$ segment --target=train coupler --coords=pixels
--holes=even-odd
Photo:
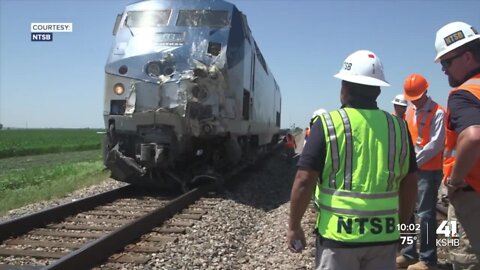
[[[129,182],[128,179],[136,178],[144,176],[148,172],[144,168],[139,165],[135,160],[124,155],[118,150],[118,144],[110,150],[107,155],[106,162],[106,166],[110,169],[112,177],[117,180],[125,182]]]

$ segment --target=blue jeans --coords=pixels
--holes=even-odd
[[[429,171],[419,170],[418,173],[419,177],[418,186],[417,211],[418,218],[420,225],[420,252],[418,255],[416,248],[416,240],[410,245],[406,245],[402,251],[402,255],[411,260],[418,259],[429,265],[437,265],[436,233],[437,224],[436,219],[436,206],[439,186],[443,177],[443,173],[442,170]],[[411,222],[415,222],[413,215]]]

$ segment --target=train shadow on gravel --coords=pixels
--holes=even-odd
[[[296,164],[298,157],[294,159],[288,158],[280,151],[273,153],[261,160],[256,164],[233,178],[228,186],[224,191],[221,196],[243,204],[267,211],[277,208],[290,200],[290,193],[296,171]]]

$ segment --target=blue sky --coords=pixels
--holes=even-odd
[[[393,97],[403,91],[403,80],[411,73],[422,73],[430,83],[429,94],[441,104],[445,106],[449,89],[448,82],[439,65],[433,62],[435,54],[434,43],[436,31],[445,24],[454,21],[464,21],[480,29],[480,0],[457,1],[451,0],[412,1],[378,0],[374,1],[274,0],[231,0],[246,15],[253,34],[282,91],[282,127],[289,127],[294,123],[298,126],[306,126],[313,111],[321,107],[332,110],[340,106],[339,97],[340,81],[332,76],[340,69],[342,61],[351,53],[359,49],[368,49],[376,53],[384,65],[386,77],[392,86],[383,88],[378,101],[380,108],[391,111]],[[104,67],[112,40],[112,28],[117,14],[122,12],[124,6],[135,1],[115,0],[84,1],[78,0],[1,0],[0,5],[0,121],[4,126],[38,128],[62,127],[66,128],[103,127],[103,101]],[[31,22],[62,22],[73,23],[73,33],[54,33],[53,42],[30,42],[30,26]]]

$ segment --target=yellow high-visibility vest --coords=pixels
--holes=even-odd
[[[400,182],[408,173],[410,149],[408,141],[408,132],[405,121],[382,110],[372,110],[349,108],[345,108],[320,116],[326,140],[326,157],[324,169],[319,178],[315,195],[315,200],[319,209],[319,213],[316,224],[316,228],[321,236],[327,239],[349,243],[364,243],[385,242],[398,240],[399,236],[398,223],[398,190]]]

